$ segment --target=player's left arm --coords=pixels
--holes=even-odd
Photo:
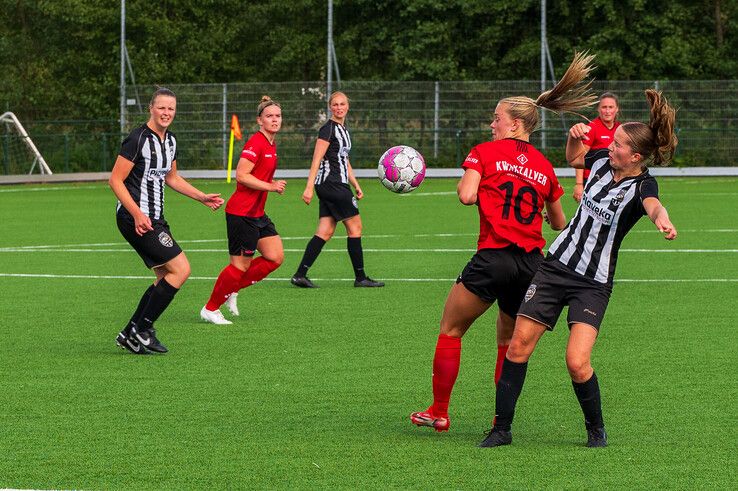
[[[655,225],[658,230],[663,233],[666,240],[674,240],[677,236],[677,230],[671,222],[666,209],[656,197],[645,197],[642,202],[647,215]]]
[[[563,230],[566,225],[566,217],[559,198],[554,201],[552,202],[545,202],[545,206],[546,210],[545,219],[552,229],[556,231]]]
[[[186,181],[183,177],[177,173],[176,160],[172,162],[172,167],[170,171],[165,177],[165,181],[168,186],[177,192],[202,203],[213,210],[217,210],[224,202],[219,193],[205,193],[199,190]]]
[[[347,167],[348,177],[350,184],[354,187],[356,194],[357,199],[363,199],[363,192],[359,184],[357,179],[356,179],[351,165],[349,160],[347,160]]]

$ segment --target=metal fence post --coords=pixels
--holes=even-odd
[[[222,87],[222,114],[223,136],[222,149],[223,157],[224,169],[227,169],[228,164],[227,159],[227,142],[228,138],[227,117],[227,84],[223,82]]]
[[[439,81],[435,81],[435,86],[434,111],[434,150],[433,154],[435,160],[438,156],[439,130],[439,122],[440,100],[440,92]]]

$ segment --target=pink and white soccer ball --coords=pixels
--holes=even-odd
[[[386,151],[379,160],[378,171],[379,179],[384,186],[391,191],[397,193],[408,193],[416,189],[422,182],[425,176],[426,170],[426,165],[423,157],[418,151],[411,147],[403,145],[399,145],[391,148]]]

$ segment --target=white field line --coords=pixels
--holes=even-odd
[[[41,245],[20,246],[0,247],[0,252],[42,251],[49,248],[55,252],[93,252],[93,248],[115,246],[126,247],[122,250],[130,250],[126,242],[109,242],[107,243],[93,243]],[[363,235],[364,239],[410,237],[417,238],[448,237],[476,237],[478,233],[437,233],[435,234],[399,234]],[[682,234],[689,233],[738,233],[738,229],[690,229],[678,231]],[[198,243],[227,243],[226,237],[219,239],[205,239],[177,240],[179,244]],[[282,236],[282,241],[297,240],[309,240],[313,236]],[[629,233],[660,234],[654,229],[634,230]],[[221,250],[199,250],[187,249],[187,251],[204,252],[217,252]],[[119,249],[97,249],[102,252],[114,252]],[[334,239],[341,240],[346,236],[334,236]],[[454,249],[460,251],[467,251],[473,249]],[[415,249],[402,249],[402,251],[412,251]],[[397,252],[395,248],[387,252]],[[381,251],[379,248],[373,251]],[[635,253],[638,250],[630,250]],[[330,251],[332,249],[324,249]]]
[[[0,278],[32,278],[55,279],[100,279],[123,280],[152,280],[154,276],[148,275],[93,275],[49,274],[17,273],[0,273]],[[713,278],[693,279],[661,278],[659,279],[616,279],[614,283],[738,283],[738,278]],[[443,282],[445,283],[454,282],[457,278],[381,278],[382,280],[390,282]],[[314,281],[329,282],[333,281],[338,282],[353,282],[355,278],[310,278]],[[218,278],[214,276],[191,276],[189,280],[196,280],[213,281]],[[288,282],[290,278],[286,277],[267,277],[264,281],[281,281]]]
[[[49,248],[38,249],[14,248],[0,248],[0,253],[39,253],[43,252],[54,253],[133,253],[132,249],[128,247],[111,249],[105,248],[59,248],[55,249]],[[363,248],[363,252],[372,253],[476,253],[476,248],[384,248],[380,249],[374,248]],[[630,253],[704,253],[727,254],[738,253],[738,249],[650,249],[622,248],[619,252]],[[227,252],[226,248],[210,249],[193,249],[187,248],[185,253],[223,253]],[[332,249],[321,250],[327,253],[346,253],[346,248]],[[294,253],[303,253],[304,249],[285,248],[283,252]]]
[[[107,186],[100,185],[98,186],[79,186],[57,187],[50,187],[28,188],[18,188],[4,189],[0,188],[0,193],[27,192],[52,191],[72,191],[76,190],[97,189],[101,189],[109,187]]]

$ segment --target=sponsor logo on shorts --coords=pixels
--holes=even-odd
[[[531,284],[526,292],[524,299],[525,302],[528,302],[535,294],[537,287],[537,285],[533,284]]]
[[[597,313],[594,312],[590,310],[585,308],[584,310],[583,308],[583,312],[587,313],[595,317],[597,317]]]
[[[358,209],[358,203],[356,197],[352,197],[352,203],[354,207]]]
[[[173,240],[170,235],[165,232],[161,232],[158,237],[158,239],[163,246],[168,247],[168,248],[173,247]]]

